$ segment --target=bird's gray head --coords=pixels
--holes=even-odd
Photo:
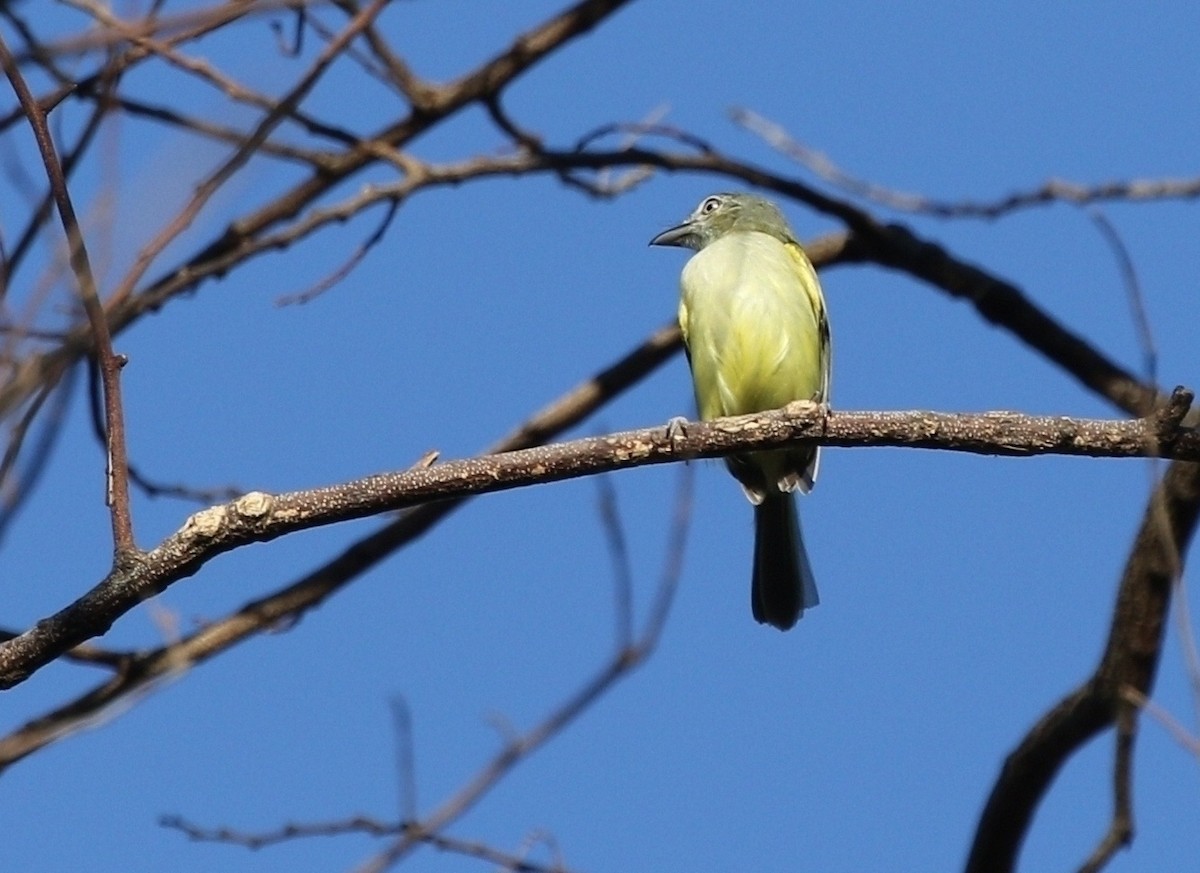
[[[650,241],[650,245],[677,246],[699,250],[728,233],[756,231],[766,233],[786,242],[794,242],[795,238],[784,216],[775,204],[754,194],[741,192],[714,194],[704,198],[688,218],[681,224],[657,235]]]

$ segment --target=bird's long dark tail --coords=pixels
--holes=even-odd
[[[770,624],[782,630],[790,629],[803,614],[803,610],[818,603],[817,591],[812,571],[804,546],[794,499],[791,494],[775,493],[769,495],[755,507],[755,548],[752,584],[752,611],[757,622]]]

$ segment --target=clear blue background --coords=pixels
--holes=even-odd
[[[829,450],[817,491],[801,505],[823,603],[788,635],[755,624],[749,615],[750,511],[719,463],[698,464],[693,528],[677,604],[655,658],[512,775],[450,833],[518,851],[532,835],[551,834],[569,866],[584,870],[952,870],[961,866],[982,804],[1003,759],[1036,718],[1090,672],[1103,644],[1116,585],[1151,482],[1148,461],[983,458],[900,450]],[[480,498],[288,631],[255,638],[112,719],[22,761],[0,779],[0,866],[7,870],[233,871],[350,869],[375,845],[361,838],[310,840],[260,852],[194,844],[155,823],[163,813],[255,832],[290,822],[401,814],[389,699],[402,695],[413,712],[419,810],[429,811],[463,784],[502,742],[494,720],[529,727],[601,665],[612,648],[612,574],[591,480]],[[272,490],[299,489],[406,466],[432,447],[448,459],[473,454],[672,317],[683,253],[646,248],[646,241],[727,180],[662,174],[615,202],[594,202],[548,178],[488,181],[421,193],[402,209],[388,237],[344,283],[305,307],[273,304],[323,278],[374,228],[374,214],[211,282],[121,335],[132,457],[159,479]],[[668,121],[775,171],[804,174],[727,120],[732,105],[760,111],[852,172],[884,185],[946,199],[991,199],[1059,177],[1085,182],[1196,175],[1200,125],[1200,9],[1193,4],[715,3],[644,0],[540,65],[505,93],[511,114],[562,147],[593,127],[669,107]],[[962,304],[896,273],[855,266],[824,273],[835,339],[834,407],[1111,415],[1114,410]],[[1142,360],[1115,257],[1084,212],[1061,204],[990,222],[900,218],[968,260],[1020,284],[1038,304],[1133,370]],[[4,625],[25,628],[101,579],[110,556],[100,453],[77,403],[52,467],[0,551]],[[125,120],[109,127],[73,188],[108,285],[225,150]],[[158,646],[172,620],[185,631],[286,583],[373,528],[370,522],[312,532],[222,557],[117,623],[106,645]],[[1197,213],[1188,202],[1104,206],[1135,259],[1167,384],[1196,384]],[[1136,844],[1111,865],[1113,871],[1186,870],[1200,853],[1200,784],[1194,758],[1152,718],[1144,719],[1135,762]],[[559,8],[558,4],[394,3],[381,25],[419,73],[442,80],[463,73]],[[1073,870],[1108,826],[1112,740],[1107,734],[1070,763],[1039,812],[1022,858],[1027,870]],[[678,469],[656,467],[612,476],[628,534],[641,616],[661,570]],[[279,56],[265,18],[188,49],[277,94],[299,78],[320,46],[310,39],[300,60]],[[659,424],[692,410],[687,366],[678,358],[576,431],[581,434]],[[304,106],[368,132],[404,111],[396,97],[339,69]],[[254,161],[172,253],[177,258],[221,229],[228,216],[281,192],[295,172]],[[4,697],[0,728],[11,729],[99,679],[87,669],[54,665]],[[144,96],[245,126],[255,116],[179,76],[155,80],[147,68],[130,80]],[[448,161],[503,147],[474,108],[414,146],[421,157]],[[1154,700],[1193,729],[1195,707],[1176,624],[1171,625]],[[182,524],[191,506],[137,499],[138,542],[147,548]],[[837,229],[827,218],[785,205],[802,238]],[[470,869],[478,863],[423,850],[420,869]],[[28,131],[11,128],[0,149],[28,160]],[[31,268],[11,293],[23,301],[36,276]],[[60,116],[74,130],[82,112],[69,103]],[[83,19],[62,12],[64,33]]]

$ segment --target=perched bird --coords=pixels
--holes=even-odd
[[[750,193],[721,193],[706,197],[684,222],[655,236],[649,244],[686,247],[696,252],[682,269],[679,318],[692,374],[699,414],[702,420],[769,410],[797,403],[827,404],[830,375],[831,341],[824,300],[814,268],[776,205]],[[755,542],[751,597],[754,618],[783,630],[791,628],[807,608],[819,602],[814,577],[804,548],[792,491],[809,492],[818,472],[817,446],[731,455],[726,464],[755,508]]]

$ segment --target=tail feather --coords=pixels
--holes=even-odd
[[[782,630],[789,630],[802,615],[805,608],[817,605],[818,597],[814,577],[803,543],[794,498],[789,494],[772,493],[755,507],[755,546],[752,585],[752,607],[754,618],[761,623],[768,623]]]

